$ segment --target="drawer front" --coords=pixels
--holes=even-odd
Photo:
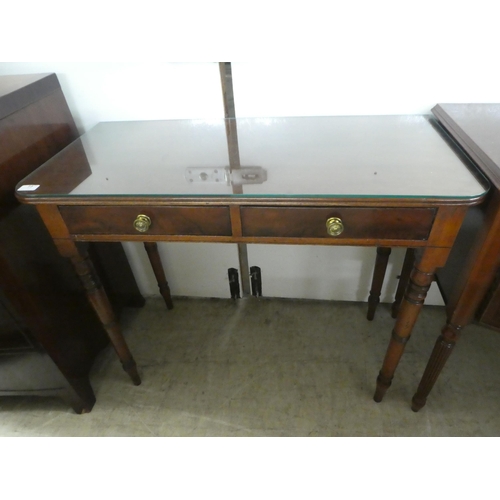
[[[84,207],[68,206],[60,206],[60,212],[72,234],[86,234],[161,235],[189,235],[212,236],[231,236],[231,225],[228,207],[143,207],[139,206],[129,207],[89,206]],[[146,215],[150,220],[150,226],[145,232],[139,231],[134,227],[134,223],[139,215]]]
[[[427,239],[434,220],[435,210],[424,208],[328,208],[276,208],[242,207],[241,214],[243,236],[252,237],[316,238],[357,239],[388,239],[421,240]],[[335,236],[330,235],[327,230],[327,221],[332,218],[340,219],[343,229],[339,235]]]

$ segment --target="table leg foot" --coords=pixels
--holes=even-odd
[[[462,327],[447,323],[443,329],[441,334],[438,338],[434,347],[416,393],[413,397],[412,402],[412,407],[413,411],[419,411],[426,403],[427,398],[431,391],[444,366],[451,354],[461,333]]]
[[[117,321],[113,321],[103,325],[119,358],[125,372],[128,374],[134,385],[141,385],[141,380],[138,373],[136,363],[124,339]]]
[[[128,374],[135,385],[139,385],[141,381],[137,371],[135,362],[121,331],[120,327],[106,293],[96,272],[87,251],[82,248],[80,250],[72,243],[59,244],[63,251],[62,254],[70,258],[87,294],[87,297],[108,336],[113,347],[125,370]]]
[[[133,358],[130,359],[122,362],[122,366],[124,370],[129,376],[132,380],[133,384],[137,386],[141,384],[141,379],[138,373],[137,367],[135,362]]]
[[[411,407],[412,411],[417,412],[426,405],[426,398],[420,398],[415,395],[412,399],[412,402]]]
[[[425,299],[428,290],[432,282],[434,274],[434,268],[429,272],[425,272],[415,266],[412,272],[409,285],[405,293],[403,302],[394,327],[389,343],[380,373],[377,379],[377,387],[374,398],[375,402],[380,402],[390,385],[397,367],[411,334],[412,330]]]
[[[375,393],[373,398],[375,402],[380,403],[382,400],[386,392],[390,386],[392,382],[392,378],[388,380],[384,378],[382,374],[380,374],[377,378],[376,384],[376,388]]]

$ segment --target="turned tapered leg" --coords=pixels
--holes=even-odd
[[[404,296],[404,294],[409,282],[411,272],[413,268],[415,260],[415,249],[408,248],[406,252],[404,261],[395,296],[395,299],[392,305],[391,312],[391,316],[396,319]]]
[[[61,252],[64,256],[69,257],[83,285],[89,300],[104,328],[122,364],[123,368],[127,373],[135,385],[142,383],[137,370],[136,364],[129,350],[121,331],[120,327],[106,293],[93,266],[86,250],[78,250],[72,242],[65,242],[64,247]]]
[[[154,242],[145,242],[144,245],[147,253],[157,281],[160,292],[164,300],[168,310],[170,310],[174,308],[172,300],[170,293],[170,290],[164,271],[159,253],[157,244]]]
[[[387,267],[389,257],[391,253],[391,248],[383,247],[378,247],[371,288],[368,300],[368,306],[367,319],[371,321],[374,319],[375,313],[380,300],[381,291]]]
[[[377,385],[374,397],[375,402],[382,401],[384,394],[390,386],[396,369],[411,334],[412,330],[423,304],[429,288],[433,280],[435,269],[425,272],[416,265],[411,274],[409,287],[407,288],[395,326],[393,330],[382,368],[377,379]]]
[[[462,326],[453,326],[449,322],[443,329],[441,334],[438,338],[419,385],[416,393],[412,399],[412,410],[416,412],[420,410],[426,403],[427,397],[431,391],[441,371],[452,352],[459,337]]]
[[[417,412],[423,407],[448,358],[449,358],[460,335],[467,325],[471,323],[495,278],[500,265],[500,202],[500,191],[496,189],[490,192],[490,197],[485,205],[484,219],[478,232],[470,243],[471,247],[464,267],[461,271],[446,305],[447,313],[447,322],[437,340],[417,390],[412,400],[412,409]]]

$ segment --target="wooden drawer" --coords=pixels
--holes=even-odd
[[[83,207],[70,206],[61,206],[60,211],[69,229],[72,234],[95,234],[138,235],[142,234],[161,235],[190,235],[231,236],[231,225],[228,207],[143,207],[139,206],[129,207],[90,206]],[[151,218],[151,225],[147,231],[141,233],[134,228],[134,222],[139,214],[143,214]]]
[[[274,208],[248,207],[241,208],[242,230],[243,236],[252,237],[316,238],[357,239],[388,239],[421,240],[427,239],[434,220],[435,210],[424,208],[345,208],[341,207],[317,208],[313,207],[295,208]],[[331,217],[341,218],[344,228],[343,232],[338,236],[329,236],[326,227],[326,221]]]

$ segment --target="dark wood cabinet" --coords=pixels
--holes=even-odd
[[[90,411],[96,399],[89,381],[89,372],[96,356],[108,343],[108,339],[86,298],[81,285],[68,262],[60,256],[34,207],[19,204],[14,195],[15,185],[79,136],[56,75],[0,76],[0,396],[13,395],[47,395],[63,397],[79,413]],[[116,312],[127,306],[140,306],[144,303],[121,245],[117,243],[90,244],[88,249],[97,265]]]

